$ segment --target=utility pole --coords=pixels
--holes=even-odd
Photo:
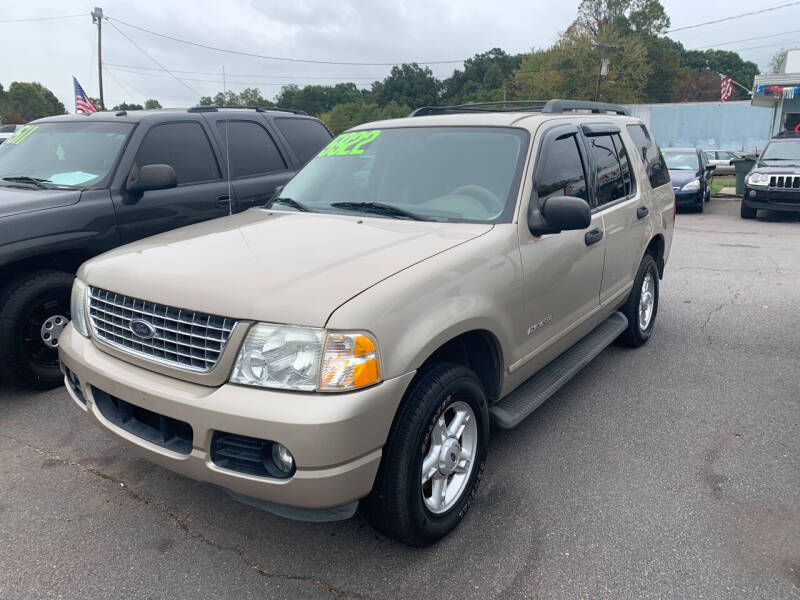
[[[102,28],[103,10],[99,7],[95,7],[91,14],[93,22],[97,24],[98,38],[98,70],[99,88],[100,110],[105,110],[103,89],[102,66]]]
[[[594,98],[594,102],[598,101],[600,85],[602,76],[608,74],[608,62],[605,58],[606,49],[611,48],[620,48],[616,45],[603,43],[592,44],[593,49],[597,47],[601,48],[601,59],[597,78],[596,87]]]

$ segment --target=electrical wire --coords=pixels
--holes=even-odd
[[[763,39],[763,38],[776,37],[793,34],[800,33],[800,30],[793,30],[786,32],[771,34],[731,41],[718,43],[705,46],[698,47],[693,49],[697,50],[711,48],[739,43],[744,42]]]
[[[271,60],[313,64],[347,65],[352,66],[393,66],[401,64],[415,62],[422,65],[447,64],[463,63],[465,59],[452,60],[414,61],[410,60],[391,62],[361,62],[331,61],[293,58],[264,55],[236,50],[221,48],[187,40],[149,30],[145,28],[111,17],[105,17],[106,20],[115,22],[126,26],[158,37],[193,46],[226,53],[238,55]]]
[[[123,32],[112,22],[107,17],[106,19],[110,25],[148,58],[163,70],[168,73],[177,81],[198,96],[202,95],[182,80],[173,74],[154,58]]]
[[[248,74],[240,74],[226,73],[226,77],[246,77],[288,79],[295,78],[328,80],[333,79],[351,81],[359,80],[374,81],[383,77],[385,75],[378,75],[373,77],[355,76],[331,76],[309,75],[286,74],[276,75]],[[129,72],[136,73],[135,69],[150,71],[159,71],[159,68],[133,65],[125,65],[121,64],[104,62],[104,66],[110,66],[122,70],[128,70]],[[189,71],[172,69],[172,73],[180,73],[202,75],[219,75],[219,72],[213,72]]]
[[[76,18],[81,17],[85,17],[88,13],[84,14],[57,16],[48,17],[32,18],[4,19],[0,19],[0,23],[17,22],[29,22],[44,21],[66,19]]]
[[[792,6],[800,5],[800,1],[796,1],[776,6],[731,16],[687,26],[671,29],[664,32],[665,33],[672,33],[685,30],[692,29],[712,24],[716,24],[754,15],[772,11]]]

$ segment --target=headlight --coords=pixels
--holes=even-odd
[[[376,344],[369,335],[357,332],[335,332],[327,333],[324,329],[264,323],[258,323],[251,328],[239,352],[230,382],[272,388],[306,391],[337,391],[353,389],[376,383],[380,377]]]
[[[77,278],[74,281],[71,293],[71,319],[75,330],[85,337],[89,337],[86,315],[86,305],[87,287],[84,282]]]
[[[377,345],[371,337],[363,333],[353,333],[333,332],[328,334],[323,355],[320,382],[320,390],[327,391],[333,391],[360,388],[377,382],[380,378]]]
[[[769,182],[770,176],[766,174],[755,172],[749,174],[746,181],[747,185],[756,186],[760,186],[764,187],[768,186]]]
[[[700,181],[698,180],[694,180],[684,185],[681,189],[683,191],[696,191],[700,189]]]

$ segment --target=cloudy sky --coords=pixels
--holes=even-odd
[[[550,45],[574,18],[579,0],[552,2],[521,0],[341,0],[335,3],[328,0],[244,0],[142,1],[98,0],[106,15],[119,20],[103,25],[104,90],[107,107],[123,101],[142,103],[146,98],[158,98],[164,106],[195,105],[201,95],[212,95],[221,90],[223,68],[229,89],[238,91],[246,87],[259,87],[266,98],[273,98],[282,85],[353,81],[364,86],[387,75],[390,66],[313,64],[240,56],[184,45],[126,26],[119,21],[171,36],[211,46],[276,57],[337,62],[365,63],[426,62],[460,60],[497,46],[512,54]],[[6,88],[11,81],[38,81],[53,90],[71,113],[74,109],[71,80],[74,74],[90,96],[98,96],[96,33],[89,14],[95,4],[33,0],[5,5],[0,14],[0,81]],[[784,47],[800,47],[800,28],[790,25],[800,17],[800,1],[770,12],[669,34],[689,48],[717,47],[738,52],[764,69],[771,55]],[[674,29],[788,3],[784,0],[770,0],[765,3],[742,0],[715,1],[663,0]],[[430,64],[436,76],[447,77],[459,63]],[[70,19],[27,21],[13,20],[82,14]],[[159,64],[178,76],[183,84],[159,68]]]

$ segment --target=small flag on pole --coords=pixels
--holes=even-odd
[[[76,113],[80,113],[87,114],[97,112],[97,108],[92,103],[75,77],[73,76],[75,99],[75,109]]]
[[[721,101],[724,102],[729,98],[732,93],[733,87],[733,83],[732,79],[724,75],[720,74],[721,80]]]

